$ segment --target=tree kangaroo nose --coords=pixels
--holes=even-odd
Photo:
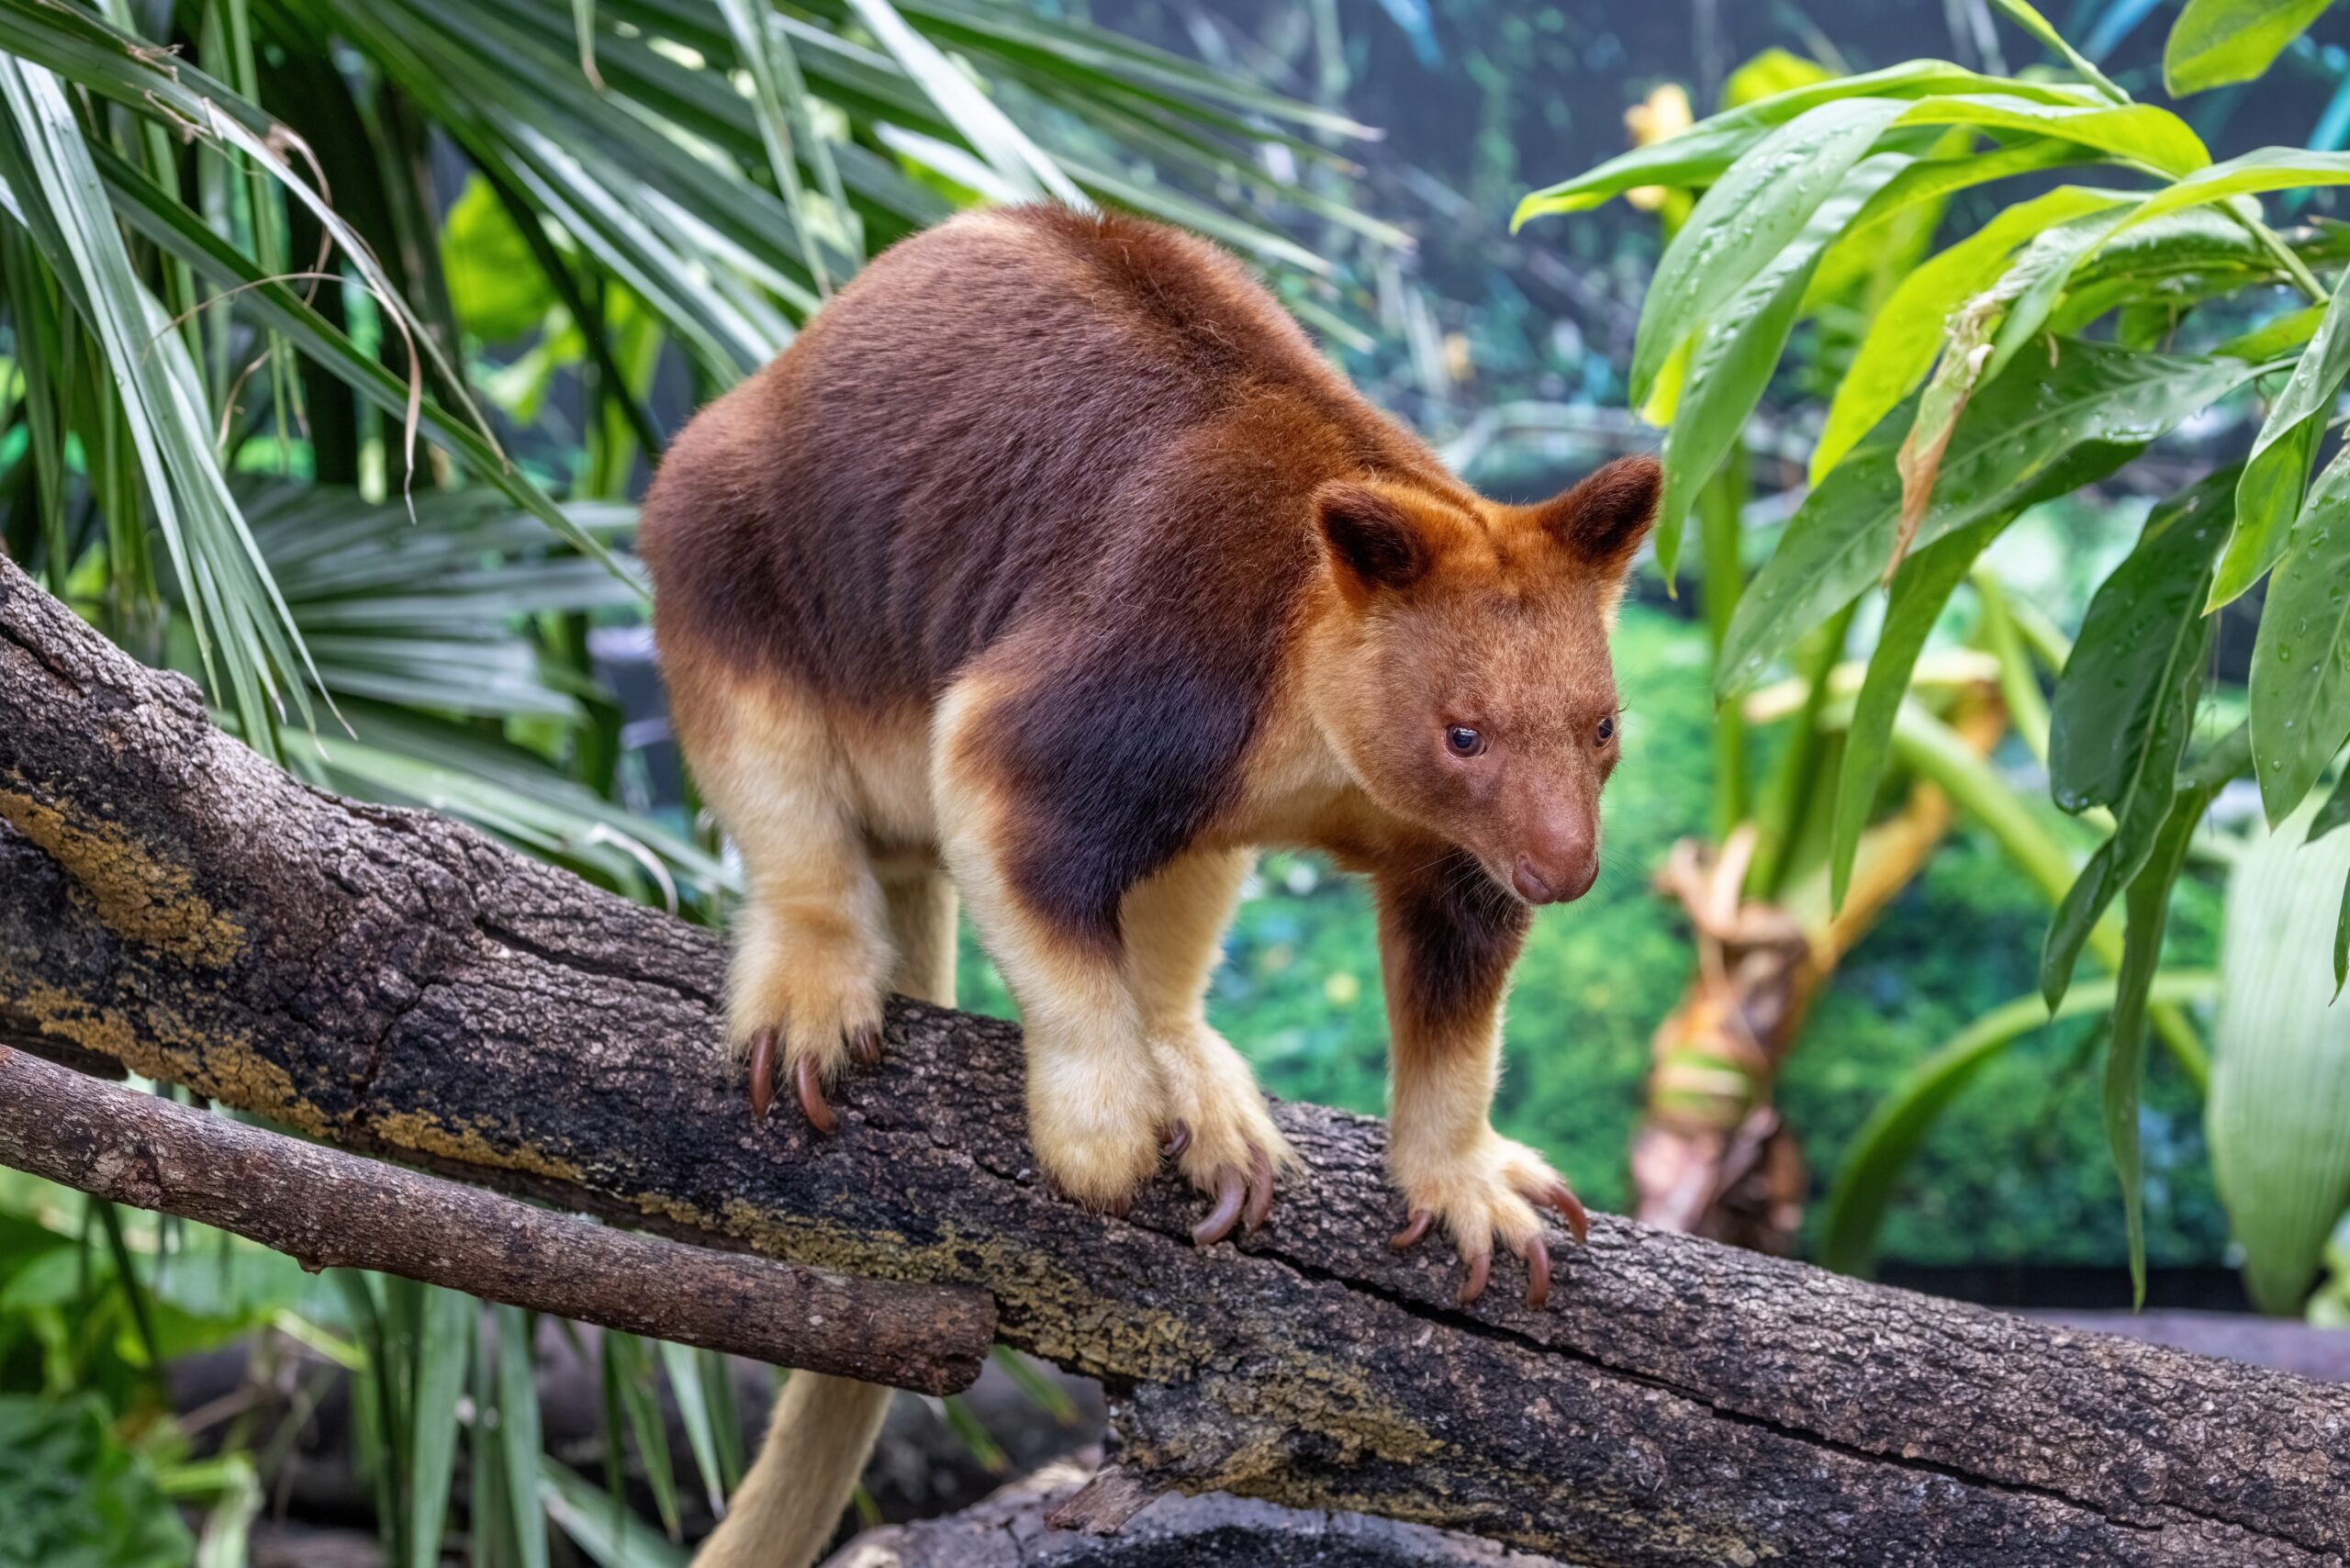
[[[1520,897],[1534,904],[1572,901],[1584,895],[1595,881],[1598,866],[1595,835],[1586,825],[1561,826],[1539,835],[1537,843],[1516,856],[1513,868],[1513,885]]]

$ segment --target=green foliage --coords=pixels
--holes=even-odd
[[[2224,469],[2174,497],[2151,512],[2136,549],[2108,577],[2094,598],[2052,701],[2049,764],[2053,799],[2068,812],[2109,807],[2117,825],[2062,899],[2043,948],[2041,987],[2052,1009],[2061,1001],[2082,947],[2109,902],[2146,868],[2172,812],[2179,767],[2188,745],[2214,627],[2201,608],[2226,527],[2236,473]]]
[[[192,1558],[195,1543],[159,1484],[152,1465],[110,1431],[102,1402],[93,1395],[60,1401],[0,1394],[0,1564],[11,1568],[178,1568]]]
[[[2165,41],[2163,62],[2165,86],[2173,96],[2182,96],[2223,85],[2254,80],[2265,73],[2283,50],[2324,11],[2331,0],[2188,0]]]
[[[2256,1305],[2277,1315],[2298,1311],[2317,1273],[2329,1234],[2350,1207],[2350,1013],[2334,1004],[2334,987],[2324,958],[2337,924],[2342,887],[2350,884],[2350,835],[2337,834],[2310,844],[2311,813],[2305,812],[2246,850],[2231,879],[2221,958],[2225,983],[2207,1125],[2214,1170],[2235,1238],[2244,1250],[2244,1280]]]
[[[1872,1271],[1879,1251],[1881,1227],[1911,1159],[1960,1094],[2019,1040],[2053,1021],[2104,1012],[2114,1005],[2118,983],[2109,980],[2076,986],[2052,1014],[2038,993],[2018,998],[1985,1014],[1915,1068],[1878,1103],[1841,1160],[1818,1225],[1818,1245],[1814,1258],[1824,1267],[1863,1275]],[[2214,976],[2175,971],[2157,980],[2154,993],[2165,1002],[2209,1002],[2218,991]]]
[[[1942,602],[1977,554],[2023,510],[2093,482],[2266,373],[2286,373],[2249,462],[2195,485],[2152,518],[2141,547],[2107,579],[2056,689],[2047,742],[2056,803],[2071,812],[2111,811],[2111,834],[2068,883],[2043,946],[2042,989],[2053,1007],[2111,902],[2126,911],[2119,941],[2099,947],[2120,968],[2106,1055],[2105,1116],[2134,1269],[2143,1276],[2140,1105],[2144,1026],[2175,891],[2193,833],[2221,783],[2251,766],[2272,823],[2299,807],[2350,737],[2350,563],[2335,465],[2308,480],[2350,358],[2313,264],[2330,250],[2325,234],[2278,234],[2252,197],[2350,180],[2350,158],[2271,146],[2219,163],[2175,114],[2132,101],[2021,0],[2001,0],[2001,9],[2079,77],[1981,78],[1938,61],[1785,87],[1523,200],[1516,218],[1582,210],[1638,184],[1704,188],[1667,248],[1642,308],[1629,393],[1651,418],[1673,421],[1665,442],[1667,495],[1693,496],[1732,445],[1794,319],[1826,303],[1807,297],[1788,312],[1749,286],[1810,266],[1920,189],[2101,165],[2121,182],[2045,189],[1957,238],[1891,291],[1837,386],[1807,496],[1729,620],[1717,673],[1725,697],[1756,685],[1844,622],[1873,584],[1890,585],[1884,629],[1844,747],[1829,878],[1841,899],[1915,661]],[[2194,2],[2178,19],[2165,63],[2176,92],[2256,76],[2322,6]],[[2271,573],[2248,694],[2249,724],[2195,758],[2215,610]],[[2208,329],[2156,353],[2187,316],[2283,283],[2324,309],[2212,348]],[[1755,353],[1722,353],[1726,304],[1761,320]],[[1839,214],[1828,203],[1863,168],[1874,191]],[[2163,1032],[2185,1062],[2201,1058],[2174,1014]],[[2339,926],[2350,971],[2350,903]]]

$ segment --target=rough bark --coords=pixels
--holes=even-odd
[[[1310,1105],[1281,1105],[1278,1118],[1310,1167],[1256,1238],[1196,1253],[1186,1239],[1197,1200],[1162,1176],[1119,1222],[1053,1200],[1023,1137],[1016,1029],[902,1002],[890,1010],[886,1065],[845,1084],[829,1139],[786,1114],[757,1125],[715,1047],[722,951],[713,935],[594,890],[445,820],[344,801],[301,786],[210,728],[188,683],[138,668],[0,562],[0,1041],[61,1041],[315,1134],[695,1240],[872,1278],[979,1285],[994,1294],[1005,1341],[1112,1385],[1121,1465],[1157,1484],[1422,1521],[1594,1564],[1855,1563],[2338,1564],[2350,1551],[2350,1391],[1930,1299],[1600,1216],[1587,1249],[1561,1253],[1550,1310],[1529,1314],[1505,1287],[1460,1310],[1452,1263],[1435,1249],[1390,1253],[1401,1207],[1381,1181],[1382,1125]]]
[[[1058,1527],[1053,1516],[1090,1481],[1085,1464],[1053,1463],[958,1513],[865,1531],[827,1559],[822,1568],[1195,1568],[1201,1564],[1247,1564],[1250,1568],[1565,1568],[1555,1559],[1516,1551],[1491,1541],[1360,1515],[1301,1510],[1218,1495],[1161,1497],[1114,1536],[1088,1535]]]
[[[327,1148],[92,1079],[0,1045],[0,1162],[130,1206],[170,1213],[237,1233],[298,1259],[305,1266],[373,1269],[585,1322],[794,1367],[941,1394],[964,1390],[975,1380],[995,1336],[992,1298],[971,1287],[893,1285],[666,1240],[555,1214],[468,1186]]]

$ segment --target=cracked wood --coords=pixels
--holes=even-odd
[[[994,1294],[1004,1340],[1112,1386],[1122,1466],[1153,1486],[1230,1490],[1298,1506],[1347,1508],[1465,1530],[1587,1563],[2341,1564],[2350,1549],[2350,1390],[1909,1294],[1597,1215],[1589,1248],[1562,1256],[1549,1311],[1531,1315],[1502,1291],[1459,1310],[1449,1260],[1387,1250],[1401,1209],[1380,1180],[1381,1124],[1309,1105],[1281,1106],[1278,1118],[1311,1167],[1258,1238],[1198,1254],[1184,1238],[1197,1205],[1170,1176],[1151,1185],[1125,1223],[1078,1212],[1046,1194],[1022,1138],[1017,1030],[1004,1024],[895,1002],[886,1064],[843,1085],[840,1133],[822,1139],[788,1116],[755,1125],[714,1048],[723,952],[713,935],[601,893],[442,819],[345,801],[303,787],[211,729],[190,685],[135,666],[0,561],[0,1040],[106,1057],[341,1142],[701,1242],[876,1278],[981,1286]]]

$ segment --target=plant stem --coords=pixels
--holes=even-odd
[[[1745,586],[1740,554],[1741,514],[1750,483],[1742,440],[1698,497],[1702,564],[1701,597],[1712,661],[1718,666],[1730,621]],[[1725,838],[1751,810],[1751,785],[1745,720],[1741,705],[1734,700],[1718,703],[1714,733],[1715,767],[1714,830],[1718,839]]]

